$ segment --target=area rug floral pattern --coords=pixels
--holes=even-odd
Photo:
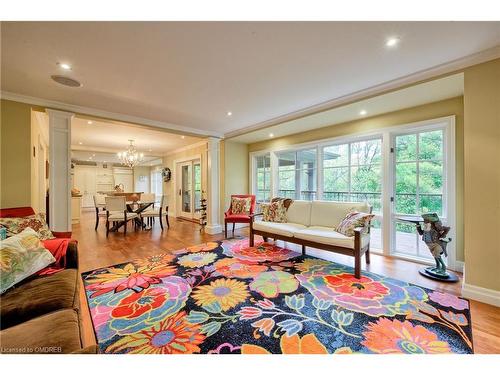
[[[211,242],[110,267],[95,270],[82,275],[99,348],[101,353],[150,353],[154,354],[203,353],[241,353],[245,354],[292,353],[469,353],[473,353],[469,305],[468,301],[455,296],[430,290],[401,281],[367,272],[359,280],[353,277],[353,268],[303,255],[265,242],[249,248],[247,239],[233,243]]]

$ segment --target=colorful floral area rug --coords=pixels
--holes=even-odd
[[[101,353],[152,353],[156,354],[201,353],[217,354],[222,353],[264,354],[271,353],[473,353],[469,305],[467,300],[364,271],[360,279],[355,278],[351,267],[303,255],[265,242],[249,248],[247,239],[235,243],[212,242],[88,272],[82,275],[99,348]]]

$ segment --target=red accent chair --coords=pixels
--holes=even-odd
[[[228,210],[224,213],[225,217],[224,219],[225,227],[225,237],[227,240],[227,227],[228,223],[233,223],[232,233],[234,237],[235,223],[251,223],[251,216],[254,212],[255,209],[256,199],[255,195],[231,195],[231,201],[232,203],[232,198],[251,198],[251,203],[250,210],[249,214],[232,214],[231,208],[232,210],[231,204]]]

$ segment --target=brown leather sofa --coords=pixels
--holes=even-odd
[[[96,353],[97,346],[83,347],[81,332],[79,294],[78,251],[76,242],[71,242],[66,253],[66,269],[49,276],[36,276],[25,280],[0,296],[0,345],[1,353],[7,354],[36,353],[44,354],[53,353]]]

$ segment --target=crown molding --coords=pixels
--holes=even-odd
[[[204,136],[210,136],[218,138],[224,138],[222,133],[199,129],[140,117],[119,113],[111,112],[94,108],[70,104],[62,102],[24,95],[6,91],[1,91],[1,99],[9,100],[23,103],[45,107],[49,110],[65,111],[107,119],[114,120],[169,130],[187,135]]]
[[[231,138],[289,121],[352,103],[375,96],[393,91],[418,83],[442,76],[451,74],[455,74],[468,67],[492,60],[500,57],[500,45],[489,49],[423,70],[377,85],[361,90],[315,105],[271,119],[233,131],[224,134],[224,138]]]

